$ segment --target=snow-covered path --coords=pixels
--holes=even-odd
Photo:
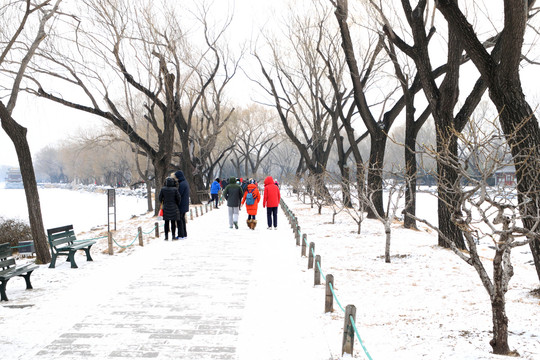
[[[61,261],[55,270],[43,266],[32,275],[34,290],[25,292],[22,280],[10,280],[7,291],[11,301],[0,306],[0,327],[2,331],[1,360],[17,359],[144,358],[169,359],[328,359],[332,358],[321,327],[313,313],[314,308],[321,310],[323,304],[313,304],[313,299],[306,297],[307,292],[297,290],[311,285],[305,283],[297,266],[297,252],[292,233],[280,209],[279,230],[267,230],[264,225],[265,211],[261,208],[259,212],[259,226],[253,231],[246,228],[244,211],[240,216],[240,230],[228,229],[226,205],[188,222],[188,240],[168,241],[151,237],[143,248],[137,247],[127,256],[121,253],[111,257],[93,249],[94,262],[86,262],[83,255],[77,255],[78,269],[70,269],[68,264]],[[154,219],[148,217],[142,225],[147,230],[153,223]]]

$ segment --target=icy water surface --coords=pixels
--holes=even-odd
[[[107,224],[107,214],[108,210],[107,195],[102,193],[50,188],[44,188],[39,190],[42,213],[45,229],[72,224],[77,232],[89,230],[93,227]],[[28,222],[28,213],[24,189],[5,189],[0,186],[0,217],[9,218],[18,218]],[[133,215],[139,215],[145,213],[147,208],[146,199],[134,196],[116,195],[116,206],[117,220],[129,219]],[[111,228],[113,225],[113,208],[111,208]]]

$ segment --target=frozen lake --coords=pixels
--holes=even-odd
[[[80,191],[52,188],[39,189],[41,207],[45,229],[72,224],[77,232],[89,230],[94,227],[107,224],[107,216],[108,206],[106,193]],[[28,213],[24,189],[4,189],[1,183],[0,188],[0,217],[9,218],[18,218],[28,223]],[[132,216],[145,213],[147,208],[146,198],[116,194],[116,209],[117,221],[128,219]],[[113,208],[111,208],[111,228],[114,223]]]

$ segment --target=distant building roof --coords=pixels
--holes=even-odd
[[[496,173],[498,174],[515,173],[516,171],[515,166],[513,165],[507,165],[497,170]]]

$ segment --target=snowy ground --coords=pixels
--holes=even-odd
[[[356,322],[365,346],[373,359],[506,359],[490,353],[491,315],[489,299],[474,270],[449,251],[438,247],[435,234],[423,228],[419,231],[404,230],[398,222],[393,226],[392,263],[384,263],[384,232],[381,224],[371,220],[364,220],[361,236],[356,234],[356,226],[345,213],[339,213],[333,225],[330,209],[325,208],[321,214],[284,192],[284,200],[297,216],[309,242],[315,242],[316,253],[322,256],[322,273],[334,275],[336,296],[342,305],[353,304],[357,307]],[[300,248],[296,247],[293,233],[280,209],[278,231],[265,230],[263,208],[259,210],[259,225],[254,233],[245,228],[245,210],[240,215],[241,230],[230,230],[226,224],[226,208],[222,207],[189,223],[189,240],[178,245],[196,252],[198,245],[208,240],[208,231],[215,228],[220,235],[212,241],[233,237],[250,244],[244,249],[255,259],[249,272],[249,290],[238,340],[238,360],[263,359],[340,359],[343,321],[343,313],[336,303],[334,313],[324,314],[325,287],[313,285],[313,271],[307,269],[307,258],[300,258]],[[91,296],[81,297],[81,278],[90,283],[100,283],[107,274],[115,274],[130,258],[159,253],[164,245],[163,241],[152,241],[144,247],[133,246],[110,257],[105,254],[106,241],[102,238],[93,250],[95,263],[87,263],[82,256],[77,257],[80,268],[74,271],[64,264],[53,270],[43,266],[32,275],[34,290],[25,292],[23,280],[10,280],[7,291],[10,301],[0,305],[0,326],[3,340],[0,344],[1,360],[30,359],[27,355],[12,357],[6,354],[24,354],[25,347],[35,348],[46,344],[40,335],[69,324],[69,314],[75,314],[97,300]],[[528,248],[517,248],[513,253],[514,274],[507,296],[507,313],[509,318],[510,344],[524,359],[540,359],[540,298],[530,292],[539,287]],[[150,214],[120,222],[115,238],[121,245],[132,243],[138,226],[149,232],[156,221]],[[80,239],[103,236],[105,229],[77,234]],[[357,339],[355,345],[355,358],[366,358]],[[429,200],[419,200],[421,212],[429,212]],[[483,255],[488,266],[493,252],[484,246]],[[124,274],[125,280],[136,277],[138,270]],[[212,254],[203,253],[207,261],[212,261]],[[62,316],[50,309],[67,312]],[[112,286],[106,290],[113,294],[115,290]],[[76,306],[66,307],[76,299]]]

